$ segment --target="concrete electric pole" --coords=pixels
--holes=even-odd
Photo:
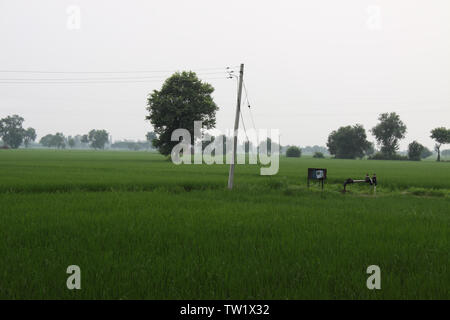
[[[233,146],[232,151],[233,153],[231,162],[230,166],[228,182],[228,189],[232,190],[233,186],[234,176],[234,171],[235,165],[237,158],[237,145],[238,135],[239,121],[241,101],[242,90],[243,80],[244,68],[244,64],[240,64],[239,82],[236,112],[234,127]]]

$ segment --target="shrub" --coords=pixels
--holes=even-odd
[[[301,149],[295,146],[292,146],[287,149],[286,154],[287,157],[301,157]]]
[[[321,152],[315,152],[313,156],[313,158],[325,158],[323,153]]]
[[[425,147],[416,141],[414,141],[408,145],[408,156],[409,160],[418,161],[422,160],[421,159],[421,155]]]
[[[385,154],[381,152],[378,152],[371,156],[367,159],[372,160],[408,160],[408,158],[407,156],[403,156],[399,154],[395,154],[390,156]]]

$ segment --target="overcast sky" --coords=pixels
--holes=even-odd
[[[256,127],[280,129],[282,144],[311,145],[325,145],[328,134],[339,126],[360,123],[368,130],[374,126],[380,113],[395,111],[408,126],[408,135],[401,145],[402,150],[414,139],[431,148],[430,129],[439,126],[450,126],[450,1],[446,0],[371,0],[311,0],[305,1],[217,0],[148,0],[71,0],[0,0],[0,117],[17,113],[26,119],[25,126],[35,127],[39,137],[49,133],[62,132],[66,135],[85,134],[92,128],[107,129],[115,139],[142,139],[152,126],[144,120],[147,93],[160,88],[166,73],[154,71],[193,70],[216,88],[214,98],[220,109],[217,115],[217,129],[233,128],[236,94],[236,81],[227,79],[221,69],[245,63],[245,79]],[[251,127],[248,110],[243,108],[245,125]],[[73,79],[68,83],[59,83],[64,80],[41,80],[52,79]],[[94,83],[85,83],[94,78],[101,79]],[[28,71],[43,71],[48,73],[32,73]],[[104,71],[124,73],[95,73]],[[370,141],[375,140],[368,131]],[[9,73],[3,71],[27,71]]]

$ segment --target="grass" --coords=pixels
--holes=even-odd
[[[0,299],[317,299],[448,299],[450,279],[448,273],[450,163],[340,160],[307,158],[293,159],[282,158],[278,176],[261,177],[257,166],[237,166],[234,191],[225,190],[228,166],[175,166],[157,154],[138,152],[113,152],[30,150],[1,150],[0,156],[0,230],[2,237],[0,244]],[[341,183],[347,178],[364,176],[366,172],[376,172],[380,183],[375,197],[367,186],[354,185],[350,194],[340,194]],[[326,167],[330,178],[323,193],[318,187],[305,188],[307,167]],[[66,287],[66,267],[72,264],[80,265],[82,275],[82,290],[69,291]],[[373,291],[366,289],[366,267],[373,264],[381,267],[382,290]]]

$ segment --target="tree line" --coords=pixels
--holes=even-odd
[[[73,148],[76,147],[85,147],[87,146],[94,149],[104,149],[106,145],[109,141],[109,133],[105,130],[100,130],[92,129],[88,134],[65,137],[63,133],[58,132],[55,134],[48,134],[42,137],[39,142],[42,146],[52,148],[64,149],[67,147]]]
[[[366,132],[364,128],[361,124],[356,124],[352,126],[345,126],[331,132],[328,138],[327,145],[329,152],[337,158],[348,159],[362,158],[366,155],[369,159],[386,160],[406,160],[406,159],[418,161],[429,156],[433,153],[427,148],[415,140],[408,145],[407,157],[398,154],[400,140],[405,138],[407,127],[395,112],[390,113],[383,113],[379,116],[377,125],[373,127],[370,131],[374,136],[378,145],[380,146],[380,150],[376,153],[374,143],[368,141]],[[443,127],[439,127],[431,130],[431,138],[436,141],[435,149],[438,155],[437,161],[441,160],[440,148],[444,144],[450,144],[450,129]]]
[[[48,134],[44,136],[39,140],[39,144],[44,147],[61,149],[72,148],[84,148],[103,149],[109,144],[109,133],[103,129],[93,129],[86,134],[66,137],[63,133],[59,132],[52,134]],[[0,119],[0,138],[3,142],[2,148],[7,148],[16,149],[23,145],[26,149],[31,143],[35,141],[37,137],[36,130],[30,127],[26,129],[23,126],[24,118],[18,115],[12,115],[4,118]],[[146,136],[147,141],[143,142],[126,141],[120,141],[110,144],[111,148],[135,150],[151,149],[152,145],[152,141],[156,135],[152,132],[148,132]]]

